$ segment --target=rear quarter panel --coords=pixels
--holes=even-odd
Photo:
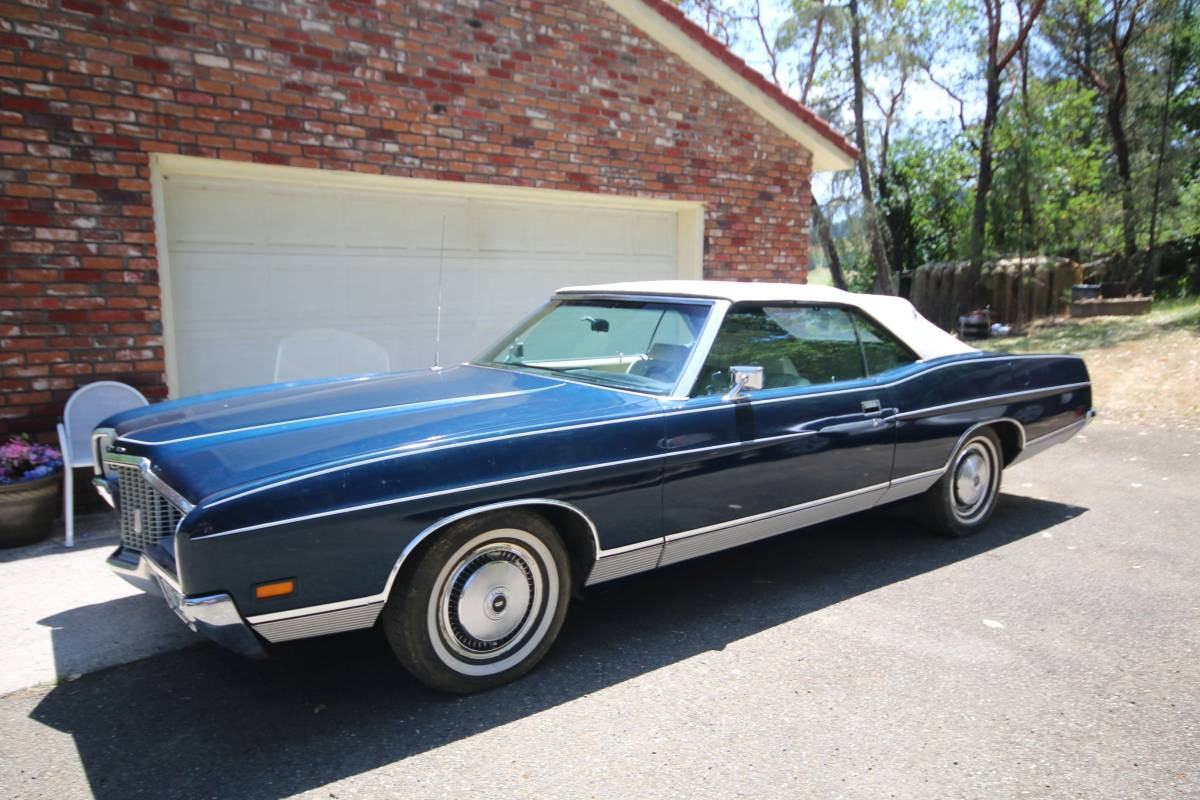
[[[893,480],[944,467],[961,437],[973,426],[990,421],[1011,420],[1020,426],[1026,442],[1051,433],[1079,420],[1091,407],[1091,388],[1085,363],[1077,356],[987,354],[981,358],[933,360],[893,387],[893,399],[898,411],[897,442]]]

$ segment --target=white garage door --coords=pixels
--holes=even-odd
[[[563,193],[571,202],[558,203],[544,191],[531,200],[509,195],[425,193],[409,190],[397,179],[395,191],[240,178],[165,173],[160,184],[169,270],[169,307],[165,316],[173,397],[304,376],[337,375],[381,366],[393,369],[427,368],[434,362],[437,301],[441,282],[442,308],[440,363],[447,365],[470,359],[561,285],[680,277],[679,211],[580,204],[579,195]]]

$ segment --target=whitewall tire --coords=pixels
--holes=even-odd
[[[538,514],[517,510],[505,510],[463,520],[434,535],[432,543],[420,553],[414,567],[404,570],[383,611],[383,626],[392,649],[407,669],[418,679],[439,690],[464,694],[504,684],[526,674],[549,651],[565,617],[571,592],[571,576],[566,549],[554,528]]]
[[[949,467],[940,480],[923,495],[921,505],[922,522],[939,534],[956,537],[969,535],[983,528],[989,520],[997,503],[1001,482],[1001,474],[1004,464],[1000,440],[989,426],[972,432],[959,446],[950,461]]]

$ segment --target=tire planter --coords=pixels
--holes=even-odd
[[[0,548],[12,547],[39,542],[48,536],[57,511],[61,477],[60,473],[33,480],[0,485]]]

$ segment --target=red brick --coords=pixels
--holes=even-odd
[[[26,37],[0,32],[0,48],[20,49],[25,55],[0,64],[0,79],[19,86],[20,94],[0,95],[0,157],[11,178],[0,187],[0,294],[9,300],[5,323],[24,332],[5,335],[0,361],[23,370],[17,392],[28,421],[52,420],[75,381],[98,373],[136,381],[156,398],[165,395],[148,153],[167,152],[315,168],[691,200],[706,203],[706,275],[742,279],[802,279],[808,250],[809,154],[629,26],[600,0],[515,4],[500,0],[406,5],[403,16],[357,0],[335,0],[323,10],[335,33],[307,32],[283,1],[206,7],[202,13],[185,3],[151,6],[148,13],[94,0],[64,0],[60,11],[10,3],[5,14],[58,30],[59,40],[34,48]],[[604,84],[585,96],[579,91],[598,77]],[[34,387],[37,378],[59,381]]]
[[[132,63],[136,68],[158,73],[164,73],[169,72],[171,67],[169,63],[163,59],[146,56],[133,56]]]

